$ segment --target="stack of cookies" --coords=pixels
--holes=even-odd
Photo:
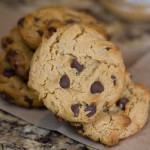
[[[90,16],[67,8],[53,6],[40,9],[29,14],[20,19],[17,26],[11,31],[9,36],[5,37],[2,41],[2,46],[4,50],[1,55],[1,73],[0,80],[1,90],[1,97],[7,100],[8,99],[21,106],[32,107],[38,107],[43,106],[43,104],[57,116],[67,121],[72,125],[76,127],[81,135],[86,136],[95,141],[99,141],[108,146],[112,146],[118,144],[119,140],[131,136],[142,128],[147,121],[150,97],[150,94],[147,88],[141,84],[133,84],[130,73],[126,71],[121,53],[119,48],[108,40],[108,36],[104,28],[96,22],[96,20]],[[27,85],[28,81],[29,88]]]
[[[1,40],[1,46],[3,50],[0,54],[0,97],[5,100],[10,101],[20,106],[27,107],[44,107],[43,102],[38,100],[38,93],[27,86],[28,79],[29,75],[30,63],[33,55],[36,50],[39,46],[43,38],[47,38],[51,37],[54,32],[60,27],[66,25],[77,23],[81,23],[86,24],[90,27],[94,28],[94,29],[103,34],[104,37],[107,38],[107,34],[104,28],[99,24],[97,24],[96,20],[92,17],[83,13],[70,9],[59,6],[48,6],[50,7],[45,7],[37,10],[31,13],[26,15],[19,20],[16,26],[12,28],[8,35]]]

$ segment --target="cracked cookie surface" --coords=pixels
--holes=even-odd
[[[5,55],[4,51],[0,53],[0,98],[4,100],[8,101],[20,106],[25,107],[31,108],[32,107],[44,107],[43,103],[42,102],[38,100],[38,93],[35,91],[29,88],[19,77],[15,75],[15,70],[10,66],[8,62],[4,59],[6,54]]]
[[[127,73],[126,76],[126,85],[119,100],[116,103],[116,104],[111,107],[108,112],[102,113],[97,121],[93,123],[89,124],[83,124],[73,123],[72,125],[77,127],[78,129],[79,127],[79,133],[90,138],[95,141],[99,141],[104,144],[108,146],[112,146],[118,144],[119,140],[122,139],[126,138],[134,134],[140,130],[145,124],[147,120],[148,116],[149,105],[150,99],[150,94],[149,92],[144,85],[139,84],[135,84],[131,81],[129,73]]]
[[[29,77],[29,86],[38,91],[40,95],[40,99],[42,99],[46,107],[51,110],[57,115],[69,121],[86,122],[86,123],[91,122],[96,119],[96,118],[100,112],[115,103],[115,101],[119,98],[124,85],[124,72],[125,68],[120,51],[115,45],[105,40],[103,36],[94,30],[86,26],[77,24],[72,26],[68,26],[61,28],[49,39],[42,42],[42,44],[35,53],[32,60],[30,72]]]
[[[7,36],[3,37],[1,41],[1,45],[3,49],[6,53],[5,59],[7,60],[10,65],[14,70],[16,75],[20,77],[20,78],[26,82],[28,81],[28,74],[30,66],[30,63],[33,53],[29,47],[25,44],[24,43],[21,37],[17,27],[14,27]]]
[[[52,34],[56,32],[58,28],[64,25],[77,23],[81,23],[86,24],[94,28],[99,32],[106,38],[108,38],[108,36],[105,30],[102,26],[103,25],[98,24],[94,18],[86,14],[67,8],[65,8],[61,6],[48,6],[50,7],[45,7],[37,10],[31,13],[26,15],[18,21],[18,24],[19,30],[26,44],[30,47],[34,49],[38,47],[41,42],[43,36],[44,37],[49,38]]]

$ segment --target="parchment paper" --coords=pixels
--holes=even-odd
[[[62,123],[58,122],[51,112],[45,109],[27,109],[16,106],[0,100],[0,109],[1,109],[28,122],[40,127],[48,129],[57,131],[75,140],[85,144],[92,147],[96,148],[100,150],[105,150],[109,149],[114,150],[135,150],[133,149],[140,150],[150,150],[150,115],[146,125],[140,132],[131,137],[121,141],[117,146],[110,148],[108,148],[99,143],[94,142],[90,140],[87,138],[81,136],[77,133],[73,127],[66,123]],[[130,67],[130,71],[133,72],[133,77],[136,82],[141,82],[145,83],[150,89],[150,82],[149,78],[150,74],[150,51],[147,53],[138,60],[134,65]],[[0,39],[9,32],[10,28],[11,28],[15,25],[17,21],[23,14],[18,13],[20,12],[15,12],[11,10],[4,8],[0,5]]]

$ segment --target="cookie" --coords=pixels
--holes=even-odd
[[[28,84],[40,94],[40,99],[42,99],[46,107],[54,112],[57,116],[61,117],[66,120],[70,121],[83,122],[87,123],[91,122],[96,119],[100,111],[104,110],[111,106],[119,98],[124,85],[124,72],[125,68],[120,51],[115,45],[110,42],[106,41],[104,37],[96,31],[91,28],[81,25],[77,24],[72,26],[68,26],[61,28],[49,39],[43,41],[41,45],[34,54],[31,65]]]
[[[139,84],[135,84],[131,81],[129,73],[127,73],[126,76],[126,84],[125,88],[122,93],[121,97],[119,99],[116,103],[116,104],[111,107],[108,112],[105,112],[100,115],[98,120],[97,121],[90,124],[79,124],[77,123],[71,124],[79,128],[79,133],[90,138],[95,141],[99,141],[104,144],[108,146],[113,146],[117,144],[118,144],[119,140],[122,139],[126,138],[134,134],[140,130],[145,124],[147,120],[148,116],[148,112],[150,99],[150,94],[149,92],[144,85]]]
[[[1,43],[1,45],[3,49],[6,53],[6,59],[14,70],[16,75],[20,77],[20,78],[26,82],[28,81],[28,74],[30,66],[30,63],[33,53],[30,48],[26,45],[24,43],[20,35],[17,27],[14,27],[6,37],[2,38]]]
[[[30,89],[20,78],[15,75],[15,70],[12,68],[10,66],[6,61],[5,59],[4,61],[5,54],[1,52],[0,55],[1,59],[0,57],[0,98],[13,103],[20,106],[25,107],[43,107],[43,103],[42,102],[38,100],[38,93],[35,91]]]
[[[41,43],[42,37],[44,37],[49,38],[52,34],[56,32],[59,27],[69,24],[80,23],[87,24],[92,27],[99,31],[106,39],[108,36],[105,30],[102,26],[102,25],[96,23],[96,20],[90,16],[85,14],[81,12],[78,12],[74,10],[60,6],[48,6],[50,7],[46,7],[39,9],[24,16],[23,18],[19,19],[18,24],[19,30],[23,38],[27,45],[33,49],[36,49],[39,45]]]

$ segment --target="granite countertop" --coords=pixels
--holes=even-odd
[[[83,10],[93,15],[105,26],[108,31],[113,42],[114,42],[121,47],[127,66],[128,67],[134,64],[138,59],[138,58],[147,53],[150,47],[150,41],[149,43],[150,34],[149,23],[140,23],[134,22],[130,23],[126,21],[122,21],[122,20],[112,15],[108,12],[100,5],[98,0],[67,0],[16,0],[0,0],[0,4],[5,5],[3,6],[8,8],[23,12],[27,12],[32,10],[37,7],[47,4],[62,4],[71,7],[73,7],[79,10]],[[7,113],[1,110],[0,111],[0,150],[20,150],[31,149],[42,150],[46,149],[59,150],[95,150],[92,148],[88,147],[73,140],[64,136],[60,133],[40,128],[30,124]],[[130,51],[130,56],[129,54]]]
[[[0,150],[33,150],[31,149],[42,150],[48,149],[55,150],[95,150],[92,148],[90,148],[71,139],[66,137],[61,134],[57,132],[52,131],[40,128],[30,124],[9,114],[2,111],[0,111]]]

